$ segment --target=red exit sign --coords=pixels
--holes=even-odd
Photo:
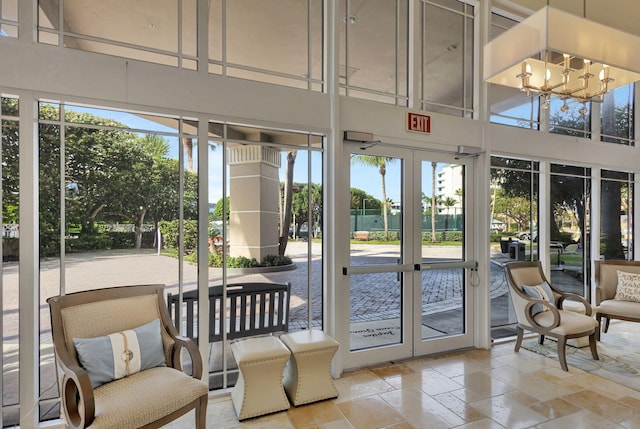
[[[431,129],[431,125],[430,116],[408,112],[407,115],[407,130],[410,131],[424,133],[430,133]]]

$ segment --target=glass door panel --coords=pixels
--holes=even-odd
[[[405,206],[403,195],[403,167],[406,163],[406,158],[388,154],[378,149],[374,154],[370,150],[351,153],[351,198],[350,215],[351,221],[350,266],[353,273],[350,277],[350,350],[354,351],[385,346],[398,345],[404,343],[403,278],[403,214]]]
[[[365,149],[350,145],[350,231],[349,266],[343,269],[349,280],[350,354],[346,362],[348,367],[466,347],[472,345],[472,335],[468,321],[472,310],[468,277],[475,265],[467,260],[465,241],[465,212],[468,208],[469,195],[465,194],[465,181],[474,159],[455,160],[453,155],[400,149],[381,146]]]

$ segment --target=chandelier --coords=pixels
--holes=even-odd
[[[520,89],[528,96],[541,96],[542,107],[548,107],[551,97],[557,97],[563,101],[561,111],[568,111],[567,100],[583,103],[580,113],[586,114],[586,102],[601,102],[606,93],[614,89],[640,80],[640,37],[604,25],[545,5],[545,7],[491,41],[484,48],[484,79],[488,82]]]

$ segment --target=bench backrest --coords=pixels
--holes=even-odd
[[[258,335],[288,332],[288,327],[291,283],[239,283],[227,285],[226,302],[223,306],[223,291],[222,286],[213,286],[209,288],[209,343],[223,340],[222,320],[225,321],[228,340]],[[195,340],[197,339],[197,290],[183,293],[183,305],[186,309],[186,335]],[[167,304],[177,326],[181,316],[181,310],[177,304],[180,296],[168,294],[167,299]]]
[[[601,301],[615,298],[617,287],[617,271],[619,271],[640,274],[640,261],[616,260],[595,260],[595,278],[598,291],[596,295],[596,305],[600,305]]]

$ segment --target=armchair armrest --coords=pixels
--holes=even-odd
[[[74,363],[66,364],[60,361],[60,367],[63,371],[63,375],[61,389],[61,399],[68,426],[74,428],[84,428],[88,426],[93,422],[95,415],[95,403],[92,385],[87,372],[78,365]]]
[[[547,301],[529,298],[527,298],[527,303],[525,307],[525,315],[527,319],[531,326],[536,328],[540,334],[544,335],[559,326],[561,322],[561,318],[560,314],[558,310],[554,305]],[[538,323],[534,318],[531,313],[534,305],[539,304],[545,306],[553,315],[553,320],[551,324],[546,326]]]
[[[190,338],[182,336],[174,336],[174,344],[172,354],[172,362],[171,366],[182,371],[182,367],[180,359],[181,348],[186,349],[190,356],[192,364],[192,377],[199,379],[202,377],[203,368],[202,359],[199,350],[194,342]]]
[[[592,315],[592,308],[590,304],[581,296],[573,293],[568,293],[562,292],[561,296],[557,299],[557,307],[562,310],[563,306],[563,302],[566,300],[576,301],[584,305],[585,309],[585,313],[588,317]]]

